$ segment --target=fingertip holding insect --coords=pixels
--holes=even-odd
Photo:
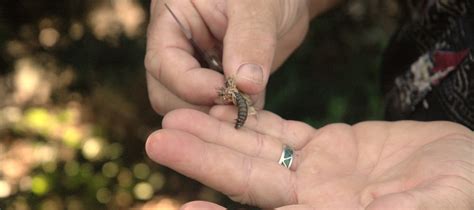
[[[222,98],[223,97],[219,95],[219,97],[217,97],[214,101],[215,104],[218,105],[225,105],[226,104]]]
[[[235,126],[236,130],[237,129],[241,128],[244,124],[249,114],[249,111],[251,102],[249,97],[239,91],[236,86],[234,79],[230,77],[226,79],[223,89],[222,87],[218,92],[219,97],[220,96],[221,100],[225,102],[226,103],[231,103],[237,106],[237,116]]]

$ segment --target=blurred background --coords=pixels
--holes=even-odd
[[[148,102],[143,63],[146,43],[145,36],[148,19],[149,0],[3,0],[0,4],[0,209],[114,209],[143,208],[174,209],[191,200],[201,199],[216,202],[231,208],[242,208],[222,195],[165,167],[157,165],[147,158],[144,148],[146,138],[153,131],[160,128],[161,117],[153,112]],[[362,0],[352,0],[313,21],[305,42],[280,70],[272,76],[268,88],[266,108],[288,119],[304,121],[317,127],[334,122],[354,123],[358,121],[380,119],[383,108],[379,87],[378,67],[383,51],[396,24],[399,10],[394,1]]]

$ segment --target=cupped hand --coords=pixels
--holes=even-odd
[[[264,104],[265,89],[270,73],[278,67],[302,41],[306,33],[309,18],[306,0],[211,0],[174,0],[167,3],[178,18],[191,33],[198,46],[205,51],[213,49],[217,46],[223,46],[223,61],[224,73],[226,77],[235,77],[238,88],[252,97],[256,108],[262,108]],[[178,108],[190,108],[207,112],[213,104],[218,103],[216,90],[224,85],[224,75],[209,69],[202,68],[193,55],[195,52],[176,22],[165,8],[163,0],[152,0],[150,22],[147,35],[147,50],[145,60],[145,66],[147,70],[147,80],[150,100],[154,109],[161,115]]]
[[[229,106],[214,106],[210,112],[210,116],[204,113],[188,109],[176,110],[166,115],[163,122],[163,129],[154,133],[149,137],[146,147],[149,157],[154,160],[227,195],[235,201],[264,208],[299,209],[311,208],[318,209],[474,209],[474,134],[463,126],[448,122],[417,122],[411,121],[389,122],[362,122],[352,126],[345,124],[331,124],[319,129],[315,129],[301,122],[284,120],[272,113],[260,110],[257,115],[249,117],[244,127],[238,130],[234,129],[233,125],[236,114],[234,108]],[[282,149],[285,144],[295,149],[295,158],[293,164],[289,170],[278,164]],[[186,204],[183,209],[224,209],[216,204],[200,201]]]

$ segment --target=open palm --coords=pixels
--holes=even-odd
[[[361,209],[415,209],[419,208],[436,209],[474,209],[474,137],[473,132],[462,126],[448,122],[431,122],[427,123],[410,121],[392,122],[363,122],[352,126],[344,124],[331,124],[317,130],[301,122],[284,120],[276,115],[266,111],[261,111],[255,116],[249,117],[243,129],[235,130],[233,125],[236,114],[232,106],[214,106],[208,115],[197,111],[185,109],[173,111],[166,115],[163,121],[163,128],[150,136],[147,142],[147,152],[153,160],[201,182],[227,195],[235,201],[265,208],[270,208]],[[286,169],[278,164],[283,145],[288,145],[295,149],[295,158],[291,169]],[[218,205],[206,202],[190,202],[185,208],[223,209]]]

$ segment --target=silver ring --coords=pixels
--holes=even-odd
[[[293,157],[294,152],[292,148],[287,145],[284,145],[283,150],[281,154],[281,156],[278,163],[283,166],[289,169],[291,166],[292,165],[294,156]]]

